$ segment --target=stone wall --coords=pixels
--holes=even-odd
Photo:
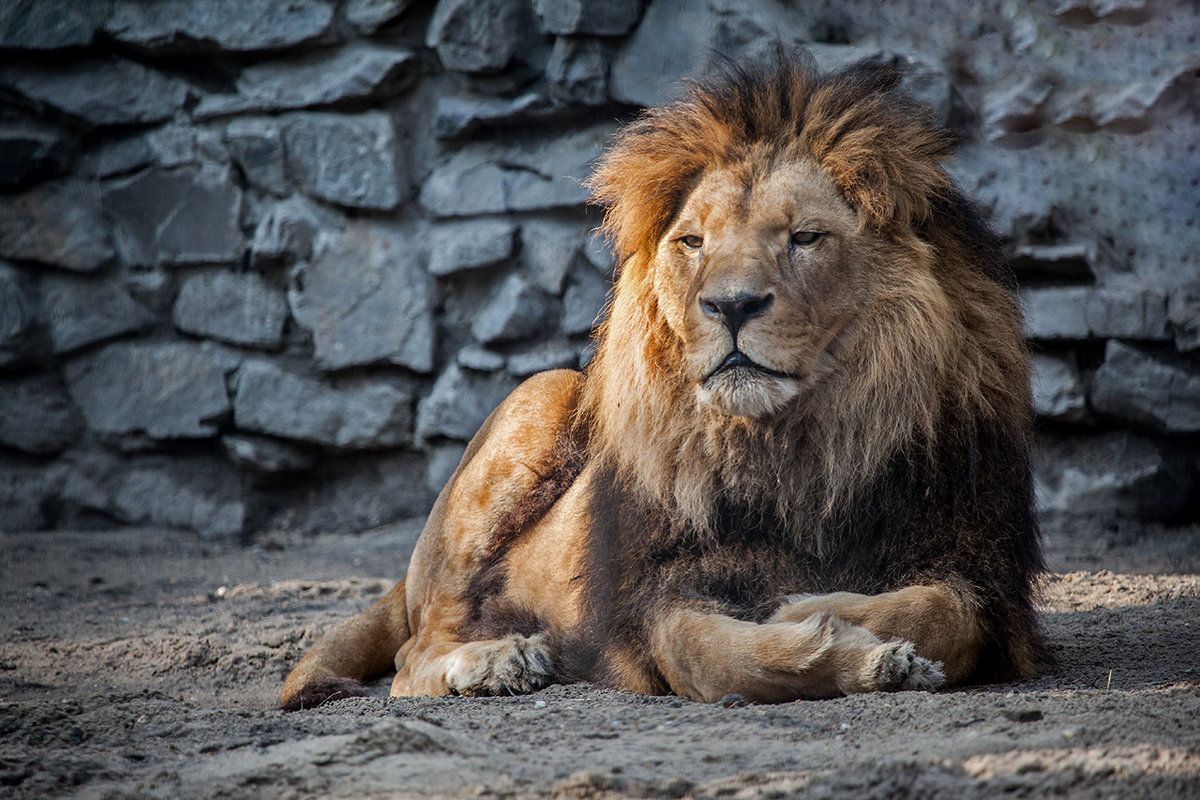
[[[880,3],[868,0],[451,0],[9,0],[0,7],[0,529],[133,524],[180,527],[227,539],[276,528],[316,531],[360,529],[426,511],[485,414],[524,377],[545,368],[578,365],[612,279],[611,257],[588,233],[598,223],[579,181],[618,122],[675,94],[680,77],[702,73],[715,54],[752,58],[780,41],[808,45],[825,68],[865,59],[906,63],[909,84],[965,142],[952,173],[986,208],[1012,248],[1034,348],[1041,445],[1040,496],[1046,509],[1180,521],[1195,518],[1200,416],[1200,103],[1197,99],[1200,10],[1184,0],[1002,0]]]

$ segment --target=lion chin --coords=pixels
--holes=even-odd
[[[708,377],[697,386],[696,397],[700,403],[728,416],[766,420],[777,414],[801,393],[801,382],[795,378],[773,375],[755,366],[734,366],[720,371]]]

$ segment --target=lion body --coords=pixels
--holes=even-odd
[[[394,695],[528,691],[553,680],[591,680],[642,693],[674,692],[709,701],[732,691],[764,702],[884,688],[929,688],[941,682],[1029,676],[1043,653],[1030,593],[1041,564],[1030,478],[1028,372],[1017,310],[994,237],[937,166],[949,147],[894,90],[894,78],[867,70],[821,79],[807,67],[786,64],[767,74],[740,72],[630,126],[603,161],[592,184],[623,265],[607,318],[597,334],[597,356],[584,372],[545,372],[521,385],[485,422],[433,509],[403,582],[388,597],[338,629],[306,656],[284,685],[284,704],[315,703],[332,680],[369,678],[395,659]],[[704,320],[705,292],[759,290],[775,310],[741,330]],[[790,204],[812,208],[828,244],[777,256],[776,211]],[[729,338],[756,361],[753,369],[712,369],[728,349]],[[685,245],[691,225],[705,228],[702,255]]]

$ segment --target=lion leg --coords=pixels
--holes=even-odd
[[[974,670],[982,645],[981,627],[977,607],[970,597],[944,584],[913,585],[880,595],[866,595],[843,592],[820,595],[805,595],[789,597],[768,621],[773,622],[801,622],[815,614],[832,613],[852,624],[865,628],[881,639],[911,641],[922,658],[941,663],[947,680],[952,683],[962,681]]]
[[[708,703],[734,693],[752,702],[781,702],[804,698],[816,699],[868,691],[935,688],[943,680],[938,666],[916,655],[910,641],[883,641],[866,629],[846,622],[829,613],[810,616],[802,622],[749,623],[716,613],[683,607],[661,616],[652,628],[651,647],[656,664],[674,693]]]
[[[390,669],[397,652],[409,636],[406,596],[406,582],[402,579],[383,597],[362,612],[340,623],[313,646],[289,674],[280,695],[280,706],[287,711],[315,707],[328,700],[363,695],[366,691],[361,682],[382,675]]]
[[[514,634],[496,639],[462,642],[445,639],[423,645],[419,643],[406,653],[391,687],[390,696],[397,697],[458,695],[463,696],[491,696],[531,693],[553,682],[555,673],[551,651],[545,634],[538,633],[529,636]]]

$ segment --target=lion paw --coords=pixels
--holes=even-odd
[[[463,696],[487,696],[530,693],[546,686],[554,679],[554,668],[550,650],[544,633],[531,636],[515,635],[496,640],[467,643],[449,655],[449,664],[446,670],[446,684],[451,693]]]
[[[915,690],[927,691],[936,689],[942,685],[945,679],[941,662],[933,662],[916,654],[914,646],[910,641],[887,642],[878,648],[879,657],[875,667],[875,684],[877,689],[886,691]]]

